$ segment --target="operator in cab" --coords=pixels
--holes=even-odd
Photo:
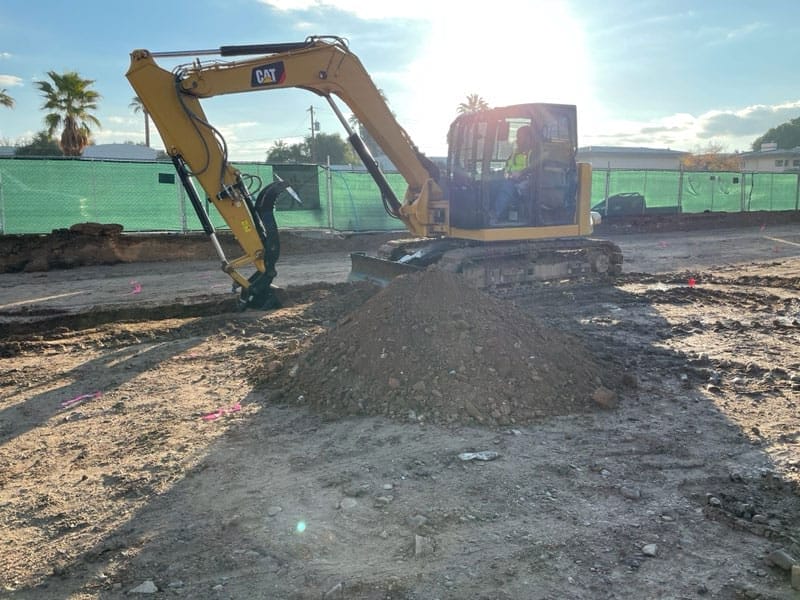
[[[508,219],[508,210],[513,200],[520,197],[530,188],[530,174],[529,165],[533,142],[531,128],[527,125],[517,128],[514,150],[507,160],[504,171],[505,179],[499,182],[497,189],[493,195],[494,201],[494,212],[490,219],[490,224],[497,224]]]

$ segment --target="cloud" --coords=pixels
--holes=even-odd
[[[769,129],[800,115],[800,100],[773,105],[757,105],[736,109],[708,111],[699,115],[680,113],[647,121],[634,121],[610,120],[597,118],[584,124],[581,145],[609,145],[659,147],[686,149],[701,147],[711,141],[720,142],[727,150],[749,148],[753,140]]]
[[[434,3],[429,0],[405,0],[401,2],[377,2],[373,0],[260,0],[261,3],[277,10],[287,12],[304,12],[323,9],[331,9],[350,14],[364,20],[403,19],[421,21],[444,20],[458,20],[459,15],[470,13],[479,14],[487,12],[486,3],[479,0],[462,0],[455,10],[452,4],[444,2]],[[509,15],[530,12],[530,0],[507,0],[503,6],[503,15]],[[542,6],[548,6],[548,2],[541,2]]]
[[[765,23],[753,22],[727,32],[726,36],[725,36],[727,40],[734,40],[738,38],[745,37],[756,31],[765,27]]]
[[[695,32],[695,39],[704,40],[707,46],[717,46],[736,42],[740,42],[759,31],[767,28],[767,24],[760,22],[753,22],[737,27],[731,28],[727,28],[719,26],[708,26],[698,28]]]
[[[322,3],[315,0],[261,0],[262,3],[266,5],[281,11],[304,11],[321,5]]]
[[[669,11],[662,14],[649,14],[639,13],[642,15],[631,14],[631,8],[626,3],[622,12],[617,15],[613,15],[616,19],[603,20],[604,26],[600,29],[592,31],[592,35],[602,38],[613,38],[617,40],[632,35],[640,36],[649,34],[656,30],[672,27],[687,27],[689,23],[693,22],[697,15],[695,11],[691,10],[683,12],[673,12]],[[646,8],[641,10],[650,10]]]
[[[418,0],[409,0],[397,3],[388,3],[360,0],[294,0],[259,0],[264,4],[280,11],[289,12],[303,12],[322,9],[333,9],[341,12],[350,13],[362,19],[414,18],[419,20],[421,15],[429,14],[423,8],[431,3]]]
[[[0,74],[0,87],[10,87],[19,86],[23,85],[23,80],[19,77],[11,75],[4,75]]]
[[[698,137],[705,139],[726,136],[747,136],[758,137],[769,129],[800,115],[800,100],[772,106],[762,105],[751,106],[735,111],[715,111],[707,113],[701,117],[702,121]]]
[[[649,127],[644,127],[639,131],[643,134],[653,135],[654,134],[660,134],[670,132],[676,132],[681,131],[681,127],[669,126],[653,126]]]
[[[403,3],[387,3],[358,0],[339,0],[335,1],[327,0],[259,0],[264,4],[279,11],[288,12],[308,12],[313,10],[330,9],[352,14],[364,20],[396,18],[419,18],[427,13],[422,9],[424,3],[417,0],[408,0]],[[414,8],[407,6],[411,4]]]
[[[0,60],[4,59],[8,59],[11,58],[12,54],[8,52],[0,52]]]

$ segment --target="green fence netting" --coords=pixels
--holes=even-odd
[[[681,171],[604,170],[594,170],[592,180],[592,206],[609,214],[613,213],[616,200],[618,212],[624,214],[677,212],[688,213],[715,212],[777,211],[798,210],[798,198],[800,191],[800,173],[685,172]]]
[[[13,234],[47,232],[82,222],[120,223],[128,231],[200,231],[201,225],[169,162],[130,162],[64,159],[10,159],[0,159],[0,233]],[[673,212],[684,213],[798,210],[799,173],[723,173],[597,169],[592,175],[592,206],[606,214],[631,214]],[[304,203],[298,204],[287,194],[281,195],[276,207],[276,218],[280,228],[330,229],[340,231],[383,231],[403,229],[402,223],[386,214],[376,185],[366,171],[328,169],[317,165],[270,165],[262,163],[235,163],[236,167],[252,177],[245,178],[253,190],[272,181],[275,174],[291,183]],[[401,199],[407,184],[399,173],[386,173],[389,184]],[[227,226],[213,206],[206,203],[214,226],[223,229]]]
[[[202,227],[170,162],[128,162],[49,159],[0,159],[0,232],[8,234],[43,233],[81,222],[120,223],[128,231],[200,231]],[[276,218],[281,228],[333,229],[343,231],[403,230],[403,224],[385,213],[378,189],[370,175],[364,171],[342,171],[323,168],[316,165],[269,165],[261,163],[234,163],[235,167],[248,176],[245,180],[253,191],[273,181],[273,173],[292,183],[303,204],[297,204],[289,194],[282,194],[276,206]],[[398,173],[387,173],[387,180],[401,199],[406,189],[405,180]],[[226,224],[210,202],[205,203],[214,226],[224,230]]]

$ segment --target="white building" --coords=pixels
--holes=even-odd
[[[142,145],[119,143],[112,143],[110,144],[100,144],[87,146],[83,151],[82,158],[86,159],[131,160],[151,161],[156,160],[159,152],[158,150]]]
[[[683,151],[637,147],[593,146],[578,148],[577,161],[591,164],[594,169],[625,169],[648,170],[680,170],[682,158],[691,153]]]
[[[790,150],[766,149],[762,146],[762,151],[744,153],[740,154],[742,170],[748,172],[796,172],[800,171],[800,146]]]

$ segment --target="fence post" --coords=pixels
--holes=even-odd
[[[98,208],[97,192],[96,169],[96,160],[89,160],[90,175],[91,189],[90,198],[89,206],[91,207],[92,220],[100,222],[104,220],[98,215],[97,206]]]
[[[774,173],[772,173],[770,179],[769,205],[769,210],[772,211],[773,198],[774,188]]]
[[[715,180],[715,175],[710,175],[709,178],[711,190],[711,198],[710,211],[712,212],[714,211],[714,207],[715,185],[717,182],[716,178]]]
[[[604,202],[603,204],[605,213],[604,216],[608,216],[608,197],[610,181],[610,163],[609,161],[606,171],[605,176]]]
[[[333,204],[332,173],[331,168],[330,157],[328,154],[327,159],[327,167],[325,172],[326,180],[326,199],[328,207],[328,226],[331,233],[333,232],[334,223],[333,222]]]
[[[739,177],[740,185],[740,212],[745,212],[745,180],[746,174],[743,172],[741,172]]]
[[[642,204],[642,214],[644,215],[646,213],[646,209],[647,187],[647,180],[648,170],[644,170],[644,177],[643,192],[644,200]]]
[[[184,234],[188,233],[188,222],[187,217],[185,197],[183,185],[181,183],[179,178],[176,178],[176,183],[177,189],[180,215],[181,227]]]
[[[2,174],[2,170],[0,170],[0,235],[5,235],[5,221],[4,200],[3,187]]]
[[[800,171],[797,175],[796,194],[795,209],[796,211],[800,210]],[[2,189],[1,181],[0,182],[0,193]],[[0,202],[2,199],[0,195]],[[0,229],[0,233],[3,231]],[[1,211],[1,206],[0,209]]]

